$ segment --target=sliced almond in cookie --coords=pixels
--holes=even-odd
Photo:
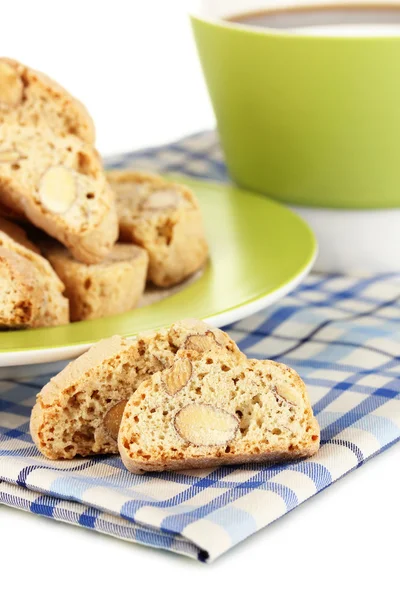
[[[185,345],[185,349],[193,350],[199,352],[205,352],[216,348],[217,345],[219,345],[217,341],[213,332],[209,331],[204,334],[198,334],[189,336],[186,340]]]
[[[294,387],[291,386],[284,382],[280,382],[272,389],[275,395],[277,400],[281,402],[285,402],[294,406],[299,404],[298,396],[295,391]]]
[[[42,177],[39,192],[41,201],[44,207],[55,213],[65,213],[72,205],[76,199],[76,184],[72,170],[60,165],[49,168]]]
[[[12,66],[4,62],[0,61],[0,106],[13,107],[17,106],[22,100],[24,87],[21,78]]]
[[[185,329],[189,331],[191,336],[198,334],[200,336],[213,335],[216,343],[220,346],[225,347],[228,345],[232,347],[233,342],[226,333],[216,328],[212,328],[206,323],[194,318],[185,318],[180,321],[174,326],[170,329],[173,333],[176,327],[180,329]]]
[[[173,396],[185,387],[190,379],[192,374],[192,365],[190,359],[184,358],[175,362],[170,369],[166,370],[162,375],[162,379],[165,389],[169,395]]]
[[[158,190],[152,193],[143,201],[142,205],[142,209],[147,210],[162,210],[173,209],[177,207],[181,201],[180,195],[176,191],[169,189],[162,190]]]
[[[224,445],[234,438],[239,426],[239,422],[236,416],[222,409],[220,409],[208,404],[188,404],[178,411],[175,417],[174,426],[179,436],[189,443],[199,446],[203,446]]]
[[[127,400],[123,400],[118,403],[111,408],[106,414],[103,421],[104,426],[107,431],[112,438],[112,439],[117,440],[121,421],[125,407],[127,403]]]

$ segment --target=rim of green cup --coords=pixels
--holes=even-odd
[[[307,31],[303,31],[290,29],[279,29],[270,27],[245,24],[227,20],[235,16],[234,14],[223,17],[213,17],[202,14],[207,11],[192,11],[188,14],[192,20],[202,21],[216,27],[234,29],[250,35],[292,38],[306,38],[308,41],[314,39],[319,43],[323,40],[354,43],[358,41],[367,41],[400,40],[400,28],[398,35],[392,34],[375,34],[345,35],[338,33],[327,35],[323,33],[311,33]],[[310,4],[306,3],[297,5],[285,6],[265,6],[265,11],[262,9],[246,12],[241,14],[256,14],[262,12],[268,12],[272,13],[283,12],[304,12],[308,10],[322,10],[337,9],[342,10],[357,9],[382,10],[397,9],[400,17],[400,2],[385,3],[381,5],[366,1],[368,2],[350,2],[352,3],[341,2],[329,4]]]

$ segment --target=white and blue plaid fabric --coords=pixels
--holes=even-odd
[[[226,329],[250,357],[279,359],[297,369],[306,382],[322,434],[321,448],[317,455],[301,462],[275,466],[254,465],[138,476],[128,473],[117,456],[97,457],[53,463],[41,457],[30,439],[28,421],[36,392],[46,383],[48,376],[16,381],[0,381],[0,502],[43,516],[88,528],[124,539],[184,554],[202,561],[212,561],[233,546],[286,513],[400,439],[400,274],[388,274],[365,278],[312,274],[295,292],[274,306]],[[225,180],[226,172],[214,134],[201,134],[168,146],[117,157],[110,162],[113,166],[179,171],[185,174]]]

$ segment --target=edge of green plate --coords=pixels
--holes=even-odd
[[[15,354],[26,352],[42,351],[47,349],[66,348],[89,345],[101,339],[96,333],[98,323],[107,323],[111,326],[119,321],[129,313],[122,314],[84,322],[74,323],[62,326],[27,330],[0,332],[0,342],[2,336],[15,338],[21,336],[37,337],[39,343],[35,346],[6,348],[0,347],[0,354],[8,353]],[[247,300],[221,310],[198,316],[202,319],[208,320],[223,314],[232,312],[272,296],[279,290],[288,286],[302,275],[307,273],[311,268],[317,255],[318,245],[314,233],[307,223],[297,214],[282,204],[260,194],[238,188],[232,185],[207,180],[190,178],[177,173],[169,173],[166,177],[193,187],[199,186],[214,189],[221,188],[240,192],[253,197],[261,198],[271,204],[278,205],[281,211],[288,213],[301,226],[308,237],[308,250],[303,263],[289,278],[264,292],[254,296]],[[65,327],[83,328],[82,336],[79,341],[63,342],[47,345],[45,340],[47,331],[60,331]],[[166,301],[170,298],[177,298],[185,294],[185,290],[191,290],[208,275],[213,264],[209,262],[200,278],[183,290],[160,301],[157,305]],[[123,333],[115,332],[121,335],[131,337],[143,330],[135,326],[134,330],[128,330]],[[157,329],[170,325],[169,322],[163,321],[153,327]],[[108,331],[106,335],[100,337],[108,337],[114,333]],[[131,311],[137,313],[142,308]]]

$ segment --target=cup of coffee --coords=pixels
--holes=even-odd
[[[231,176],[238,185],[292,205],[336,209],[377,209],[400,208],[400,4],[338,4],[283,7],[250,0],[211,0],[203,14],[192,16],[192,24],[205,77],[216,116],[221,142]]]

